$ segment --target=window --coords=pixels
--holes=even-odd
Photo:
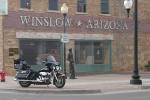
[[[77,0],[77,12],[86,12],[86,0]]]
[[[20,7],[23,8],[27,9],[31,9],[31,0],[20,0]]]
[[[94,42],[94,64],[104,64],[104,56],[105,52],[104,43],[102,42]]]
[[[109,14],[109,0],[101,0],[101,5],[100,3],[101,9],[101,13],[104,14]]]
[[[91,47],[92,49],[92,43],[88,41],[77,41],[75,44],[75,52],[76,56],[75,54],[75,60],[77,64],[93,64],[93,59],[92,61],[93,58],[92,51]]]
[[[75,44],[75,60],[76,64],[108,64],[109,62],[109,42],[107,41],[76,41]]]
[[[49,0],[49,10],[58,10],[58,0]]]
[[[55,58],[57,62],[58,62],[62,61],[60,59],[60,45],[59,41],[42,40],[32,40],[28,39],[30,40],[20,40],[20,49],[19,51],[20,57],[26,61],[27,61],[28,64],[33,65],[38,65],[42,64],[42,61],[45,61],[50,52],[53,52],[53,54],[52,54]]]

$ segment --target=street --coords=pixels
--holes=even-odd
[[[149,97],[150,93],[150,90],[133,90],[135,91],[130,91],[114,92],[103,93],[93,94],[56,94],[40,93],[24,93],[5,91],[0,91],[0,100],[149,100],[150,96]]]

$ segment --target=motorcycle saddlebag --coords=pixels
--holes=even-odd
[[[20,79],[24,79],[28,78],[29,74],[30,76],[31,71],[29,70],[21,70],[17,72],[16,78]]]

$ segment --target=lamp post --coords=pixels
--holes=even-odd
[[[62,13],[64,17],[64,22],[63,20],[64,24],[63,23],[64,26],[64,36],[66,33],[66,18],[68,11],[68,7],[65,2],[61,7],[61,13]],[[63,56],[63,60],[64,70],[65,78],[66,76],[66,44],[63,40],[63,53],[64,51]]]
[[[142,80],[140,80],[139,72],[138,65],[138,0],[134,0],[134,65],[132,79],[130,80],[130,84],[141,85],[142,84]],[[133,0],[124,0],[124,5],[127,10],[128,16],[129,18],[129,13],[131,8],[133,4]]]

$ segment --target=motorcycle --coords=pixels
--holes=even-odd
[[[15,80],[19,82],[20,86],[24,87],[28,87],[32,84],[37,85],[47,85],[52,84],[56,86],[58,88],[63,88],[65,84],[66,80],[65,75],[61,72],[61,68],[60,65],[52,62],[53,63],[48,63],[45,61],[43,61],[44,68],[43,68],[38,71],[34,71],[30,68],[32,67],[26,63],[26,61],[20,59],[16,59],[15,61],[14,59],[14,68],[16,69],[16,73]]]

